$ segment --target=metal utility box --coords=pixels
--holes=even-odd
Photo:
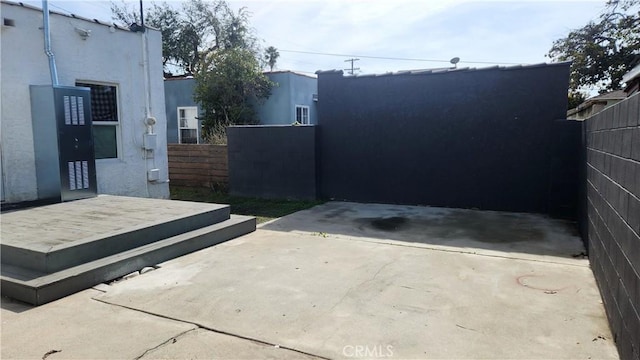
[[[83,87],[53,86],[47,85],[41,86],[31,85],[30,89],[31,97],[31,108],[36,169],[38,199],[58,199],[63,202],[96,196],[97,192],[95,159],[91,117],[91,102],[90,89]]]

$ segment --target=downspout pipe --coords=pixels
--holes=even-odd
[[[140,8],[141,26],[142,27],[141,31],[144,32],[146,31],[144,23],[144,18],[143,5],[143,1],[141,0],[139,2]]]
[[[55,61],[55,57],[51,48],[51,42],[49,21],[49,17],[48,0],[42,0],[43,21],[44,43],[44,51],[48,58],[52,84],[54,86],[58,86],[58,78],[56,65]]]

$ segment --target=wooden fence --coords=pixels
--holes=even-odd
[[[213,145],[205,144],[201,145],[189,144],[168,144],[168,155],[169,177],[172,185],[200,187],[211,187],[215,184],[220,183],[228,183],[228,168],[227,145]]]

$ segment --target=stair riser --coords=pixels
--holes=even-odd
[[[226,207],[184,218],[141,227],[137,229],[129,229],[125,232],[113,234],[102,238],[58,249],[53,249],[48,252],[41,252],[13,247],[8,245],[2,245],[2,263],[21,267],[48,274],[129,250],[167,238],[215,224],[229,219],[230,213],[229,208]]]
[[[234,238],[255,231],[255,218],[248,218],[243,221],[232,225],[183,239],[177,239],[161,246],[150,244],[123,254],[119,254],[75,267],[48,276],[37,285],[32,282],[21,282],[2,276],[1,290],[4,295],[35,305],[40,305],[63,297],[93,286],[97,284],[117,278],[147,266],[151,266]]]

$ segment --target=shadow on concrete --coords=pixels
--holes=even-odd
[[[3,312],[6,311],[18,314],[34,308],[35,306],[26,303],[21,301],[17,300],[4,296],[0,297],[0,307]]]
[[[276,231],[297,231],[315,233],[321,237],[331,234],[364,239],[386,241],[399,241],[419,246],[429,245],[508,252],[571,258],[582,258],[585,251],[575,223],[567,221],[554,219],[538,214],[501,212],[416,206],[330,202],[262,225],[262,229]]]

